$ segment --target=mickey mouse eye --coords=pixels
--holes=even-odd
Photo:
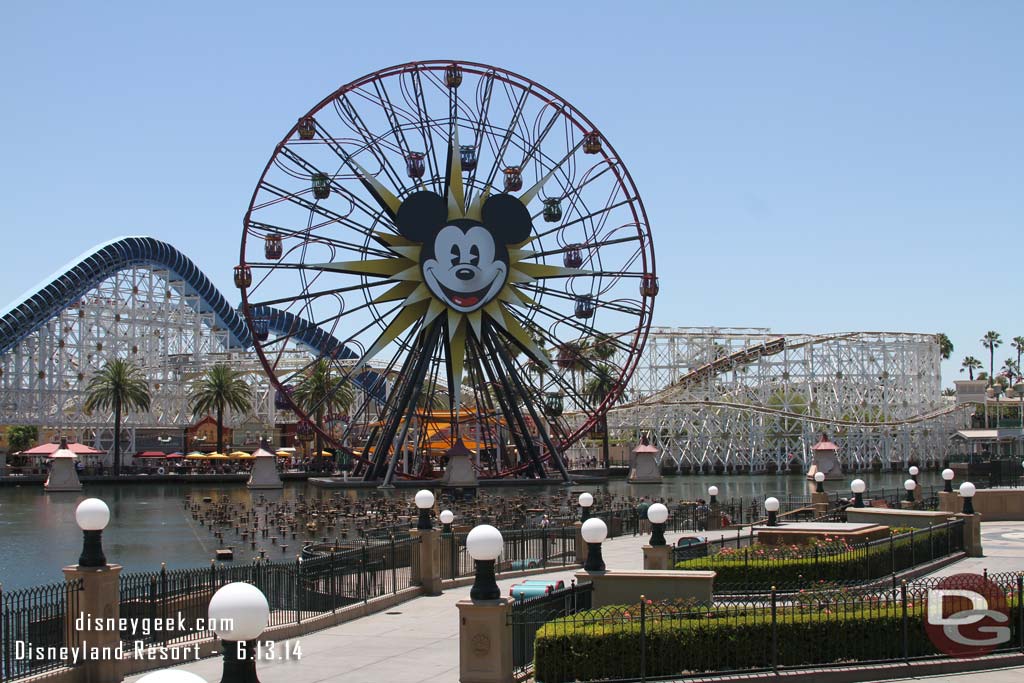
[[[470,265],[475,266],[479,265],[480,256],[479,247],[475,244],[470,247]]]
[[[461,259],[461,255],[460,250],[458,245],[452,245],[450,254],[452,258],[451,260],[451,264],[453,267],[458,265]]]

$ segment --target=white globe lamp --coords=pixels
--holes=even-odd
[[[102,533],[110,521],[110,511],[106,503],[97,498],[89,498],[84,500],[77,506],[75,514],[76,521],[83,533],[83,548],[78,563],[80,567],[103,567],[107,565],[102,546]]]
[[[602,555],[601,545],[607,537],[608,531],[605,522],[599,518],[593,517],[584,522],[581,528],[581,534],[588,547],[588,552],[584,568],[587,572],[602,571],[606,570]]]
[[[652,527],[652,534],[649,544],[652,546],[663,546],[667,544],[664,535],[665,527],[669,514],[668,508],[663,503],[655,503],[648,507],[647,513],[648,519],[651,523]]]
[[[432,529],[432,525],[429,510],[433,507],[435,500],[434,494],[430,490],[424,489],[417,492],[414,499],[416,507],[419,509],[419,515],[417,527],[418,530],[428,530]]]
[[[223,668],[222,683],[259,683],[256,673],[255,660],[256,648],[249,645],[249,641],[256,641],[265,629],[269,621],[270,609],[267,599],[259,589],[249,583],[235,582],[224,585],[212,597],[209,604],[207,617],[212,630],[223,641]]]
[[[471,599],[475,601],[486,600],[499,600],[501,595],[495,579],[495,562],[501,554],[504,548],[504,543],[500,530],[490,525],[483,524],[474,527],[467,536],[466,544],[468,552],[475,562],[475,574],[474,581],[470,594]]]

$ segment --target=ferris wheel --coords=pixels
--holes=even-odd
[[[641,198],[624,164],[598,129],[573,106],[543,86],[503,69],[470,62],[431,61],[404,64],[375,72],[339,88],[301,117],[277,146],[257,184],[245,219],[236,282],[258,355],[284,403],[298,412],[305,435],[313,432],[351,455],[358,475],[374,481],[437,477],[447,449],[465,445],[480,476],[567,476],[561,453],[600,424],[601,416],[621,395],[645,344],[658,287],[652,241]],[[312,340],[319,356],[306,369],[284,364],[285,350],[297,340]],[[305,390],[316,373],[329,378],[320,394]]]

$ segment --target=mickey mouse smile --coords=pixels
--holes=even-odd
[[[497,252],[492,234],[481,225],[464,225],[448,224],[439,231],[434,243],[434,257],[424,260],[422,267],[427,286],[437,296],[455,309],[464,312],[470,312],[483,306],[495,297],[504,285],[508,269],[507,265]]]

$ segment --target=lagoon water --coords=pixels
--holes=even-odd
[[[111,507],[111,520],[102,538],[108,562],[121,564],[126,572],[158,569],[163,562],[170,568],[207,566],[218,543],[205,528],[200,528],[183,506],[184,495],[228,497],[241,502],[263,494],[267,499],[328,496],[341,491],[319,489],[302,482],[288,483],[282,491],[249,492],[243,484],[88,484],[81,493],[44,494],[41,485],[0,488],[0,584],[6,590],[62,580],[61,567],[76,563],[83,539],[74,519],[75,506],[86,497],[99,497]],[[694,499],[705,496],[708,485],[718,485],[721,499],[805,495],[813,488],[802,475],[749,475],[705,476],[669,476],[659,485],[631,485],[619,479],[586,488],[605,490],[621,496],[642,496],[673,499]],[[858,475],[867,482],[869,491],[902,487],[905,473],[866,473],[846,476],[843,481],[827,482],[827,489],[848,491],[848,482]],[[512,495],[562,491],[562,486],[483,489],[493,495]],[[942,484],[936,472],[922,472],[919,482],[925,486]],[[292,544],[287,555],[270,546],[270,559],[293,558],[299,548]],[[373,489],[345,490],[347,497],[368,496],[378,493]],[[389,489],[385,495],[412,497],[412,489]],[[244,551],[237,561],[246,561]]]

